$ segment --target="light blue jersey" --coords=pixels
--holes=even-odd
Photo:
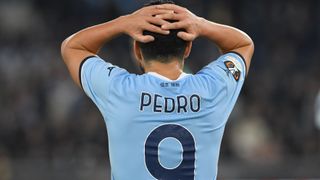
[[[97,106],[102,114],[107,125],[109,141],[109,153],[113,180],[203,180],[216,179],[219,154],[221,142],[227,120],[233,108],[238,97],[245,78],[246,67],[242,58],[235,53],[229,53],[220,57],[215,61],[211,63],[194,75],[188,74],[182,74],[178,80],[173,81],[155,73],[148,73],[141,75],[131,74],[123,69],[106,62],[98,57],[89,57],[82,64],[80,73],[82,86],[85,92]]]

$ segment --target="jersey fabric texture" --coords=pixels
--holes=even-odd
[[[82,64],[80,68],[80,80],[84,91],[96,105],[102,114],[107,127],[111,168],[111,175],[113,180],[130,180],[134,179],[145,180],[159,179],[168,180],[201,180],[216,179],[219,154],[221,142],[227,120],[234,106],[244,82],[246,69],[245,62],[241,56],[232,52],[221,56],[195,74],[182,74],[179,79],[173,81],[155,73],[148,73],[141,75],[132,74],[121,68],[113,65],[96,56],[88,57]]]

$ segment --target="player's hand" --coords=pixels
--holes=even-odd
[[[173,4],[164,4],[162,5],[157,5],[157,8],[160,9],[167,10],[171,10],[175,12],[173,13],[168,13],[157,15],[156,17],[166,20],[174,21],[178,21],[177,22],[164,24],[160,27],[165,30],[178,29],[184,29],[187,31],[185,32],[179,32],[177,36],[186,41],[192,41],[196,39],[197,37],[201,35],[201,29],[200,27],[202,19],[191,12],[187,9]]]
[[[143,31],[146,30],[148,31],[166,35],[170,33],[170,32],[171,31],[162,29],[161,26],[162,26],[169,23],[163,19],[155,16],[158,15],[165,14],[169,14],[174,12],[173,10],[161,9],[160,9],[155,6],[148,6],[150,7],[145,7],[133,13],[123,17],[126,25],[124,27],[124,33],[128,34],[130,36],[135,40],[144,43],[150,42],[154,40],[154,37],[149,35],[143,35]]]

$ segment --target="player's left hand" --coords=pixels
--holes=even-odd
[[[164,4],[155,6],[159,9],[167,10],[171,10],[175,12],[173,13],[168,13],[157,15],[156,17],[166,20],[175,21],[177,22],[172,23],[168,23],[161,26],[161,28],[165,30],[176,29],[184,29],[187,31],[185,32],[182,31],[178,33],[178,37],[186,41],[192,41],[196,39],[197,37],[201,35],[201,26],[202,20],[203,18],[197,16],[184,7],[181,7],[177,5],[171,4]]]

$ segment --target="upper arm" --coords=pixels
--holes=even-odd
[[[209,87],[211,88],[211,94],[214,95],[219,94],[223,88],[227,90],[225,95],[231,98],[237,98],[244,82],[247,70],[246,63],[242,55],[236,52],[231,52],[221,56],[216,60],[210,63],[197,73],[198,74],[203,76],[207,78],[209,83],[210,83]]]
[[[219,126],[226,123],[231,112],[238,98],[245,80],[246,72],[246,67],[244,59],[237,53],[231,52],[221,56],[216,60],[210,63],[197,73],[204,81],[207,87],[208,99],[210,99],[210,105],[214,107],[219,114],[219,118],[215,121],[215,125]]]
[[[79,74],[80,66],[83,61],[86,58],[90,56],[92,56],[96,55],[86,50],[73,48],[69,41],[70,38],[68,38],[62,43],[61,48],[61,54],[64,61],[73,80],[79,87],[81,87],[80,83]]]
[[[219,116],[214,123],[218,127],[226,123],[231,112],[238,98],[245,80],[246,73],[246,69],[245,62],[241,56],[236,53],[231,52],[221,56],[216,60],[212,62],[197,73],[203,79],[206,84],[207,89],[208,97],[211,107],[214,107],[216,112],[219,112]]]
[[[99,108],[105,105],[106,101],[110,100],[109,91],[113,87],[114,83],[119,83],[114,79],[120,78],[129,74],[126,70],[113,65],[96,56],[90,56],[84,60],[80,65],[79,80],[80,85],[84,91],[97,106]]]
[[[231,50],[227,52],[224,53],[233,52],[235,52],[241,56],[245,63],[246,67],[246,73],[247,75],[250,67],[251,61],[254,51],[254,44],[250,37],[248,43],[248,44],[244,46]]]

